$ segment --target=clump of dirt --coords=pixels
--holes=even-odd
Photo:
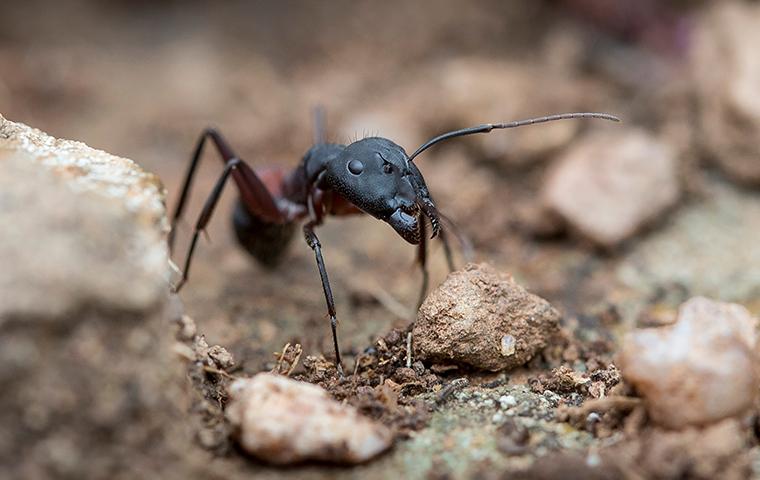
[[[209,346],[203,335],[198,334],[193,318],[183,316],[177,320],[175,352],[187,362],[187,377],[193,392],[190,408],[190,416],[196,439],[201,447],[218,455],[223,455],[232,451],[231,434],[232,429],[224,414],[224,409],[229,398],[228,387],[234,377],[228,371],[234,370],[235,364],[233,357],[228,351],[219,345]]]
[[[438,392],[442,387],[443,379],[419,361],[412,362],[410,345],[411,326],[404,329],[393,329],[357,356],[352,374],[347,377],[340,377],[333,362],[328,361],[323,357],[308,356],[304,361],[305,372],[295,375],[295,378],[322,386],[336,399],[344,400],[369,417],[380,421],[393,429],[400,438],[407,437],[410,432],[423,428],[429,420],[431,405],[419,396],[422,392]]]

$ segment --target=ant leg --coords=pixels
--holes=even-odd
[[[417,260],[422,272],[422,284],[416,308],[416,312],[419,310],[425,298],[427,292],[429,281],[429,274],[426,263],[427,257],[427,241],[426,226],[423,218],[420,218],[419,222],[420,238],[417,254]]]
[[[221,156],[225,164],[238,158],[222,135],[216,130],[212,128],[206,128],[202,133],[197,143],[183,183],[179,198],[171,219],[171,229],[168,237],[169,253],[173,251],[176,230],[176,226],[184,211],[193,181],[207,137],[211,139]],[[254,171],[244,163],[240,162],[237,169],[233,170],[233,175],[246,205],[252,212],[269,221],[282,221],[282,215],[267,188],[256,175]]]
[[[442,228],[439,232],[439,237],[442,243],[448,266],[451,273],[455,270],[451,248],[445,229]]]
[[[200,233],[204,230],[210,219],[217,204],[227,180],[232,173],[242,164],[241,160],[234,158],[228,161],[222,174],[217,181],[200,214],[195,226],[194,231],[189,249],[187,253],[183,269],[182,278],[174,288],[174,293],[178,292],[187,281],[192,258]]]
[[[321,245],[318,238],[314,232],[314,228],[318,223],[312,220],[304,225],[303,230],[306,241],[310,248],[314,251],[319,272],[327,305],[328,313],[330,317],[334,348],[336,359],[336,367],[341,377],[344,377],[337,333],[337,321],[334,301],[321,251]]]

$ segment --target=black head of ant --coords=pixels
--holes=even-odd
[[[374,217],[387,223],[403,238],[411,244],[420,244],[420,224],[427,216],[432,226],[432,238],[440,233],[440,217],[420,171],[413,162],[414,158],[437,143],[457,137],[479,133],[487,133],[495,129],[504,129],[565,119],[596,118],[619,121],[617,117],[600,113],[568,113],[498,124],[487,124],[445,133],[425,142],[410,157],[403,148],[390,140],[379,137],[365,138],[350,144],[335,158],[326,164],[326,169],[320,183],[343,196],[360,209]]]

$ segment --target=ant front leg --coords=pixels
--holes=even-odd
[[[333,341],[336,360],[336,366],[340,376],[344,377],[337,333],[337,319],[334,301],[326,269],[322,255],[320,242],[314,231],[314,227],[320,223],[316,220],[312,220],[305,224],[303,228],[305,239],[310,248],[314,251],[323,289],[328,311],[330,317]]]

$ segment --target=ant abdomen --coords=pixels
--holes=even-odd
[[[276,268],[283,258],[298,226],[296,222],[277,223],[267,222],[259,218],[250,212],[239,199],[234,209],[232,220],[237,239],[240,245],[262,265],[267,268]]]

